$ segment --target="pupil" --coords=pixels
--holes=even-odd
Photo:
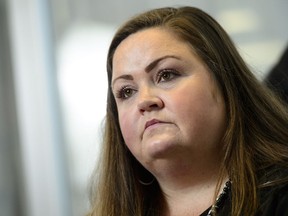
[[[126,89],[126,95],[129,95],[131,91],[130,89]]]

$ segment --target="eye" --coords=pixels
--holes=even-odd
[[[172,69],[164,69],[166,70],[161,70],[157,75],[157,79],[156,79],[158,83],[162,82],[166,82],[171,80],[180,75],[179,74],[177,71],[176,71]]]
[[[118,92],[117,90],[116,97],[122,99],[127,99],[132,96],[135,92],[136,90],[128,86],[126,86],[122,87]]]

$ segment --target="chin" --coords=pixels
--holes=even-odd
[[[179,146],[178,143],[171,140],[167,141],[163,140],[154,140],[156,141],[149,142],[146,146],[146,152],[148,156],[148,157],[158,159],[163,158],[167,158],[171,157],[176,150]]]

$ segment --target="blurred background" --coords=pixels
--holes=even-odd
[[[131,16],[142,11],[158,7],[189,5],[199,7],[213,16],[227,31],[234,41],[241,54],[259,79],[263,80],[280,57],[288,42],[288,0],[245,0],[239,1],[211,0],[147,0],[143,1],[125,0],[118,1],[108,0],[104,1],[96,0],[0,0],[0,216],[73,216],[84,215],[89,206],[88,197],[88,181],[96,162],[101,140],[101,126],[105,114],[107,82],[106,78],[105,59],[110,40],[119,25]]]

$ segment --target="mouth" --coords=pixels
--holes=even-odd
[[[156,119],[152,119],[152,120],[146,122],[145,126],[145,130],[146,129],[151,126],[159,123],[164,123],[161,121]]]

